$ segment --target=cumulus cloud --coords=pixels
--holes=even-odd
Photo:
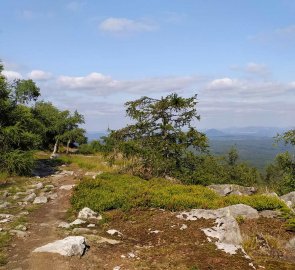
[[[5,70],[1,73],[10,81],[11,80],[18,79],[22,79],[23,77],[19,72],[13,71]]]
[[[145,20],[135,20],[124,18],[117,18],[111,17],[106,19],[99,24],[99,28],[101,31],[110,33],[115,34],[121,34],[139,32],[147,32],[155,30],[155,24],[149,21]]]
[[[31,72],[27,74],[28,77],[32,79],[37,81],[41,81],[48,80],[48,79],[52,78],[52,74],[48,72],[46,72],[42,70],[32,70]]]
[[[265,64],[261,64],[253,62],[249,62],[244,66],[230,66],[231,70],[238,71],[242,72],[247,74],[260,76],[263,77],[269,76],[271,73],[269,69]]]
[[[179,91],[193,86],[197,82],[201,80],[201,77],[195,76],[175,76],[161,77],[147,78],[135,80],[115,80],[110,76],[99,73],[94,72],[84,76],[77,77],[65,76],[60,76],[57,81],[60,88],[74,90],[83,90],[88,92],[90,91],[98,95],[104,96],[113,94],[118,93],[124,93],[143,94],[147,93],[158,92]]]

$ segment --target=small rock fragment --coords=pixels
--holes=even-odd
[[[79,212],[78,217],[80,219],[88,220],[89,219],[96,219],[101,220],[102,218],[102,217],[92,210],[90,208],[86,207],[84,208]]]
[[[74,185],[64,185],[60,186],[60,188],[58,189],[63,190],[70,190],[76,185],[72,184]]]
[[[36,197],[33,202],[33,204],[43,204],[47,203],[48,200],[47,197],[43,196],[39,196],[41,197]]]

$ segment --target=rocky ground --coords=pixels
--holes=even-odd
[[[5,249],[8,255],[8,263],[0,269],[12,269],[16,270],[35,269],[116,269],[188,269],[195,270],[216,269],[220,270],[225,269],[277,269],[295,269],[295,234],[285,230],[283,221],[278,217],[278,213],[271,211],[258,213],[255,209],[244,205],[238,205],[215,210],[196,210],[180,212],[174,212],[157,209],[134,209],[128,212],[115,210],[100,214],[86,208],[77,214],[70,211],[70,198],[74,185],[84,177],[93,177],[100,172],[87,172],[75,167],[70,168],[63,165],[55,169],[46,161],[40,163],[41,170],[37,171],[38,177],[28,179],[25,184],[17,188],[8,186],[2,190],[2,201],[0,205],[0,220],[1,234],[7,234],[12,235],[12,240]],[[225,193],[234,192],[235,187],[225,187]]]

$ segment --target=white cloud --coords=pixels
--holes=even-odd
[[[52,74],[51,73],[40,70],[32,70],[31,72],[26,75],[31,79],[38,81],[48,80],[48,79],[52,78]]]
[[[2,73],[8,80],[21,79],[24,77],[19,73],[15,71],[12,71],[4,70]]]
[[[81,93],[80,90],[83,90],[87,92],[91,91],[97,95],[104,96],[113,94],[118,93],[122,93],[145,94],[153,92],[170,92],[183,90],[193,86],[197,82],[201,80],[201,78],[197,76],[175,76],[161,77],[147,78],[135,80],[115,80],[110,76],[104,75],[100,73],[93,72],[88,75],[84,76],[77,77],[65,76],[60,76],[57,81],[59,88],[67,89],[72,90],[76,90]]]
[[[135,32],[146,32],[155,30],[155,24],[149,21],[143,20],[133,20],[125,18],[117,18],[111,17],[106,19],[99,24],[99,29],[104,32],[107,32],[115,34],[123,34]]]
[[[226,78],[216,79],[214,80],[209,83],[207,87],[208,90],[230,90],[234,89],[240,85],[240,83],[238,80],[225,77]]]
[[[263,64],[259,64],[251,62],[252,63],[248,63],[245,68],[245,71],[249,73],[260,75],[264,76],[265,75],[269,74],[270,72],[267,66]]]

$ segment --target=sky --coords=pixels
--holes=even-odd
[[[201,121],[195,122],[195,126],[200,129],[232,127],[259,126],[295,127],[295,1],[291,0],[141,0],[58,0],[52,1],[30,0],[0,0],[0,56],[5,68],[4,74],[9,81],[16,78],[33,79],[41,89],[42,99],[53,103],[61,109],[77,110],[86,117],[85,128],[89,131],[104,131],[109,127],[115,129],[125,126],[129,121],[125,113],[124,103],[145,96],[157,98],[173,93],[188,97],[198,94],[197,110],[201,117]]]

